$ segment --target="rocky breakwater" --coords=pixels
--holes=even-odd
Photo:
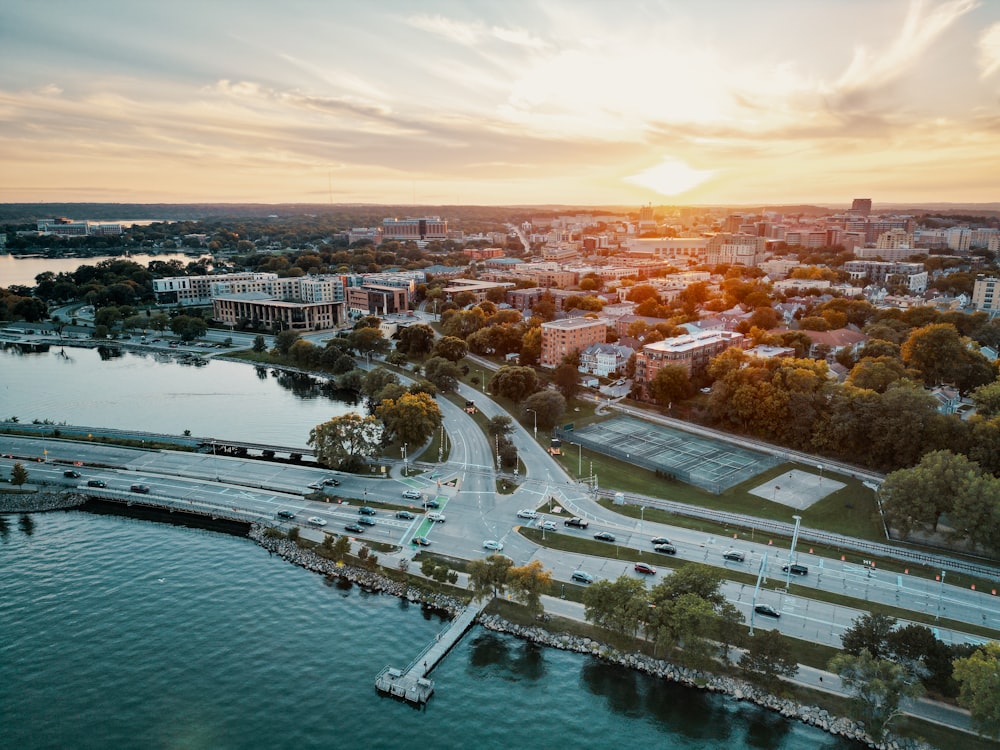
[[[0,493],[0,513],[29,513],[71,509],[83,505],[86,501],[86,496],[73,492],[36,491],[32,492],[16,493],[6,492]]]
[[[374,571],[333,561],[315,554],[310,550],[301,548],[293,541],[283,538],[273,538],[266,535],[264,526],[253,524],[248,537],[270,552],[279,556],[287,561],[311,571],[348,581],[368,591],[396,596],[447,614],[452,617],[465,608],[464,602],[450,596],[431,593],[389,578]]]
[[[614,664],[686,686],[718,693],[774,711],[789,719],[796,719],[834,735],[840,736],[882,750],[935,750],[932,746],[919,741],[891,736],[880,742],[875,742],[867,735],[862,724],[847,718],[834,716],[824,709],[777,696],[745,681],[688,668],[637,653],[621,652],[613,647],[590,638],[562,633],[553,633],[540,627],[515,625],[497,615],[481,615],[478,623],[488,629],[526,639],[540,645],[594,656]]]

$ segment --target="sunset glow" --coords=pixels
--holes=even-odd
[[[569,204],[835,202],[862,194],[884,201],[995,202],[1000,157],[1000,3],[971,0],[846,0],[679,3],[475,2],[227,2],[123,5],[116,0],[31,2],[12,0],[0,10],[0,201],[500,203],[564,203]]]

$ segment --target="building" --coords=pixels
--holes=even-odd
[[[228,293],[244,293],[254,291],[264,291],[264,282],[278,280],[277,273],[246,273],[193,276],[169,277],[153,280],[152,285],[157,304],[202,305],[208,305],[212,303],[211,285],[215,283],[231,282],[235,285],[246,282],[240,289],[228,288]]]
[[[461,293],[469,293],[473,296],[475,305],[486,300],[488,291],[495,289],[505,290],[515,286],[511,283],[483,281],[474,279],[454,279],[451,284],[442,290],[445,295],[447,300],[451,300],[457,295]]]
[[[268,329],[307,331],[332,329],[344,324],[344,302],[323,302],[307,303],[282,300],[260,292],[249,293],[220,295],[212,300],[214,319],[225,325],[235,327],[247,324]]]
[[[706,262],[710,265],[740,265],[752,268],[764,259],[767,243],[765,238],[747,234],[729,234],[721,233],[708,240]]]
[[[635,351],[629,347],[610,343],[597,343],[589,346],[580,352],[580,360],[579,371],[602,377],[608,377],[622,373],[629,359]]]
[[[439,217],[410,218],[401,219],[393,218],[384,218],[382,224],[382,240],[419,241],[444,240],[448,238],[448,228],[447,221],[442,221]]]
[[[843,270],[849,274],[852,280],[861,280],[887,287],[903,285],[912,293],[919,294],[927,290],[928,274],[922,263],[902,262],[892,262],[868,260],[853,260],[845,262]]]
[[[604,343],[606,339],[606,325],[604,321],[588,318],[576,317],[542,323],[541,328],[542,335],[540,363],[542,367],[554,368],[561,364],[566,356],[581,352],[592,344]]]
[[[972,304],[975,310],[989,313],[992,318],[1000,312],[1000,278],[978,275],[975,281],[972,297]]]
[[[348,310],[351,315],[357,317],[368,315],[375,315],[382,316],[402,313],[408,310],[408,295],[405,288],[366,283],[360,287],[352,287],[348,289],[347,304]]]
[[[863,216],[867,217],[871,213],[872,207],[872,199],[868,198],[853,198],[851,209],[849,211],[850,214]]]
[[[732,331],[711,330],[671,338],[645,345],[636,354],[636,364],[635,381],[649,399],[648,386],[655,378],[661,368],[670,365],[683,367],[687,372],[689,377],[696,377],[702,374],[712,358],[731,348],[745,349],[747,340],[742,334]]]

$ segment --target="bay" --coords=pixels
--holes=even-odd
[[[437,615],[398,599],[341,586],[272,556],[245,538],[139,520],[73,511],[0,517],[0,557],[5,577],[0,603],[0,746],[15,748],[392,748],[409,745],[432,748],[527,748],[637,746],[694,749],[844,750],[858,746],[737,701],[684,688],[579,655],[539,647],[475,627],[432,673],[438,691],[423,711],[375,694],[373,677],[385,664],[405,665],[444,625]]]

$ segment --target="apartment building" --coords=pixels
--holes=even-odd
[[[992,316],[1000,312],[1000,278],[978,275],[975,281],[972,297],[972,304],[977,311],[987,312]]]
[[[855,280],[863,280],[884,286],[905,285],[910,292],[918,294],[927,290],[928,274],[922,263],[877,261],[869,260],[852,260],[844,263],[844,270]]]
[[[442,220],[436,216],[431,217],[397,219],[395,218],[387,218],[383,219],[381,230],[382,240],[418,241],[441,240],[449,239],[448,224],[446,220]]]
[[[691,378],[703,373],[712,358],[731,348],[746,348],[747,340],[743,335],[734,331],[708,330],[700,332],[671,338],[645,345],[636,353],[636,365],[635,382],[649,399],[648,387],[662,367],[671,365],[683,367]]]
[[[587,318],[568,318],[544,323],[540,326],[542,335],[540,363],[542,367],[554,368],[561,364],[565,356],[581,352],[592,344],[604,343],[606,338],[606,325],[604,321]]]

